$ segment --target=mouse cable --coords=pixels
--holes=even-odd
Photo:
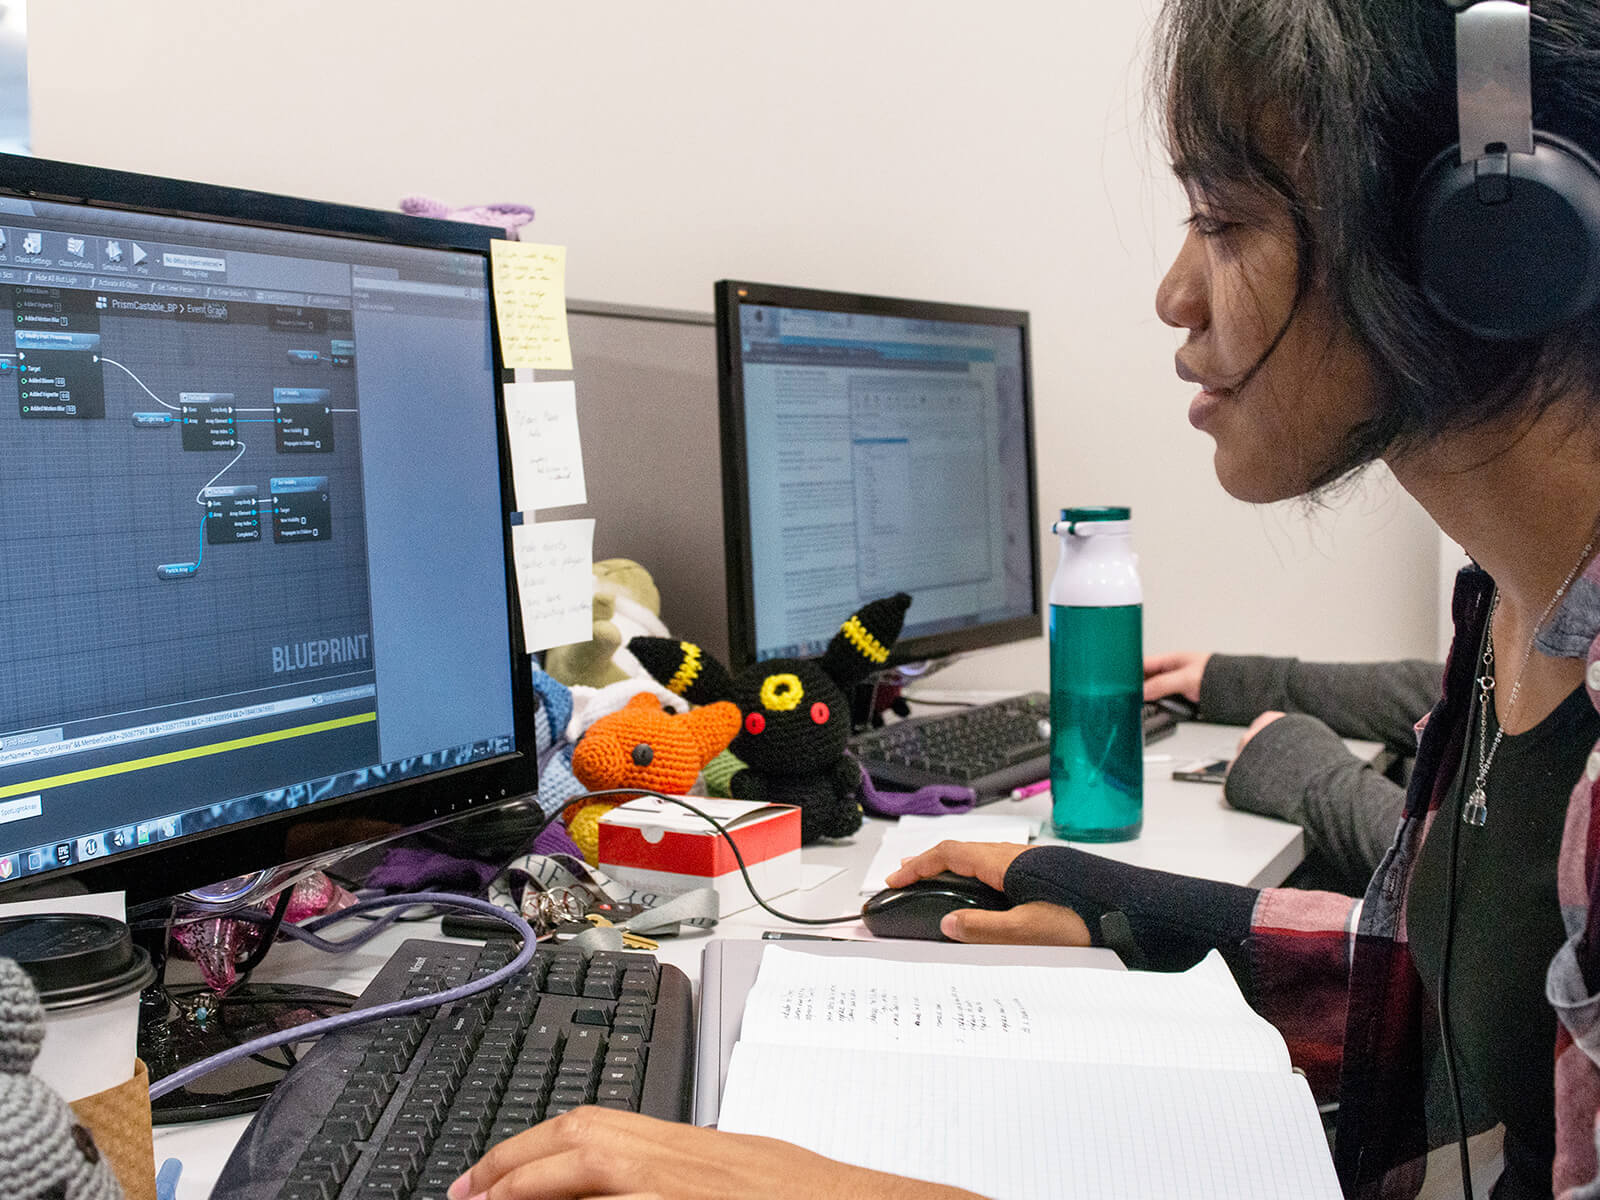
[[[802,925],[829,925],[856,922],[861,919],[861,911],[845,916],[826,918],[805,918],[784,913],[771,906],[756,890],[738,846],[727,829],[710,815],[681,797],[663,793],[646,788],[631,787],[596,790],[572,798],[568,803],[595,798],[622,796],[633,798],[647,796],[679,805],[706,822],[725,840],[733,855],[744,882],[757,905],[780,920]]]

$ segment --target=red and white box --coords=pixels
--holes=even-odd
[[[641,891],[659,893],[664,897],[708,885],[717,891],[722,916],[755,905],[727,841],[702,818],[675,804],[644,796],[604,813],[598,824],[598,864],[606,874]],[[797,807],[717,798],[687,797],[688,801],[723,825],[737,846],[755,887],[764,900],[797,889],[801,883],[800,811]]]

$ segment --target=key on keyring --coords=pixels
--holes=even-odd
[[[648,950],[652,951],[659,948],[659,943],[647,937],[627,930],[619,930],[622,937],[622,944],[625,949]],[[591,924],[598,927],[613,927],[613,922],[599,912],[591,912],[586,915],[585,919]]]

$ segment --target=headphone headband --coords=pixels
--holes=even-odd
[[[1435,311],[1476,337],[1494,340],[1526,340],[1541,337],[1600,306],[1600,168],[1581,147],[1532,126],[1530,4],[1509,0],[1444,0],[1454,14],[1459,142],[1440,152],[1422,173],[1410,201],[1410,230],[1418,284]]]
[[[1464,164],[1492,156],[1503,158],[1506,152],[1533,154],[1534,148],[1532,117],[1530,50],[1530,10],[1527,4],[1506,0],[1483,0],[1457,13],[1455,24],[1460,161]]]

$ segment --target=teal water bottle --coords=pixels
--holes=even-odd
[[[1130,538],[1130,511],[1127,507],[1065,508],[1052,528],[1061,540],[1061,554],[1050,592],[1050,653],[1052,826],[1057,837],[1099,843],[1137,838],[1142,826],[1143,741],[1142,722],[1142,595]]]

